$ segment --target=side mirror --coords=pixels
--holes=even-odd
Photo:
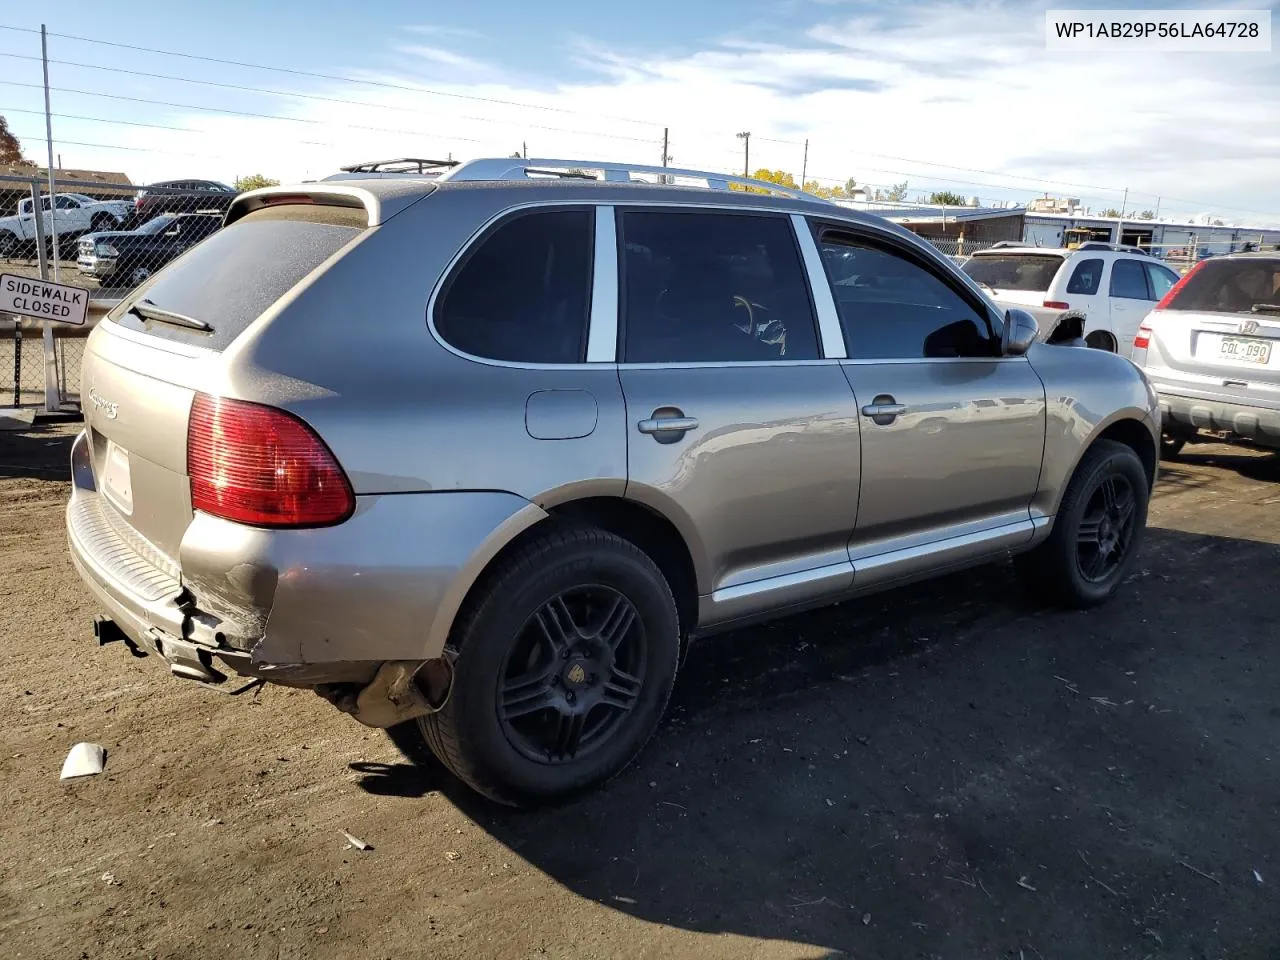
[[[1009,309],[1006,314],[1002,340],[1002,352],[1004,356],[1016,357],[1024,355],[1036,340],[1038,335],[1038,323],[1030,313],[1019,309]]]

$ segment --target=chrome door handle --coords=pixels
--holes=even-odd
[[[889,417],[895,417],[907,412],[907,405],[899,403],[872,403],[862,407],[862,414],[870,418]]]
[[[698,419],[690,417],[673,417],[669,418],[652,418],[639,421],[636,426],[641,433],[650,435],[662,433],[681,433],[696,429],[699,425]]]

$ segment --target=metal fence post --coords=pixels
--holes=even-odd
[[[53,326],[51,321],[42,320],[42,333],[44,360],[44,375],[45,411],[50,413],[57,412],[60,406],[60,399],[57,378],[57,368]],[[41,279],[47,281],[49,277],[49,267],[43,218],[40,202],[39,181],[31,180],[31,191],[33,202],[33,222],[36,234],[37,255]],[[52,193],[50,196],[51,223],[52,222],[54,205]]]

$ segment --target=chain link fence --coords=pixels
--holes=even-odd
[[[0,313],[0,406],[47,406],[46,371],[51,367],[51,383],[57,384],[57,407],[79,404],[79,376],[84,340],[100,309],[118,300],[188,248],[217,231],[236,192],[226,185],[205,181],[178,181],[146,187],[88,181],[55,179],[51,198],[48,181],[35,177],[0,175],[0,273],[81,287],[88,291],[92,315],[84,328],[55,323],[52,347],[44,343],[42,322]]]
[[[923,238],[933,245],[942,253],[957,260],[962,260],[976,252],[988,249],[994,245],[993,241],[980,242],[955,239],[933,238],[927,236]]]

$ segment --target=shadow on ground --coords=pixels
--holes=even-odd
[[[1278,704],[1280,613],[1272,598],[1280,548],[1267,544],[1151,529],[1139,570],[1112,604],[1092,612],[1047,612],[1026,606],[1005,567],[988,568],[705,641],[695,647],[677,687],[669,720],[637,765],[604,790],[564,808],[517,814],[480,801],[430,763],[362,770],[364,790],[414,796],[438,789],[519,856],[574,892],[645,920],[691,930],[761,937],[858,957],[1278,956],[1280,929],[1272,885],[1279,882],[1280,708]]]
[[[18,431],[0,431],[0,479],[15,478],[31,478],[45,480],[69,479],[70,473],[69,463],[70,451],[76,430],[66,423],[56,422],[45,424],[36,424],[30,428]]]

